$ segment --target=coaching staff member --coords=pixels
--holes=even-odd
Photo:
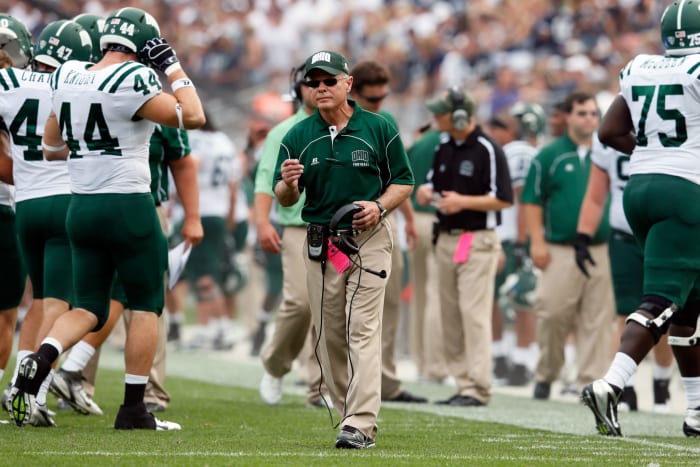
[[[323,374],[334,405],[342,416],[341,429],[334,444],[338,448],[372,448],[377,430],[376,422],[381,402],[381,318],[386,278],[391,273],[392,232],[384,216],[410,196],[414,182],[402,141],[396,128],[381,116],[364,110],[348,97],[353,82],[345,57],[333,51],[320,51],[310,56],[305,63],[305,85],[311,89],[318,108],[315,113],[292,128],[283,139],[278,160],[275,193],[283,206],[290,206],[298,200],[301,190],[306,189],[306,203],[302,210],[302,219],[311,225],[304,251],[307,269],[307,281],[313,324],[320,337],[316,348]],[[350,236],[359,247],[359,254],[349,254],[350,262],[327,261],[327,254],[315,255],[308,245],[316,243],[312,229],[324,230],[323,247],[328,243],[327,235],[337,243],[340,233]],[[342,219],[338,226],[343,232],[329,232],[328,227],[337,211],[349,203],[356,203],[362,210]],[[315,261],[309,256],[321,256]]]
[[[500,222],[500,210],[510,207],[513,202],[512,185],[506,158],[501,147],[487,136],[477,124],[475,117],[476,105],[471,96],[458,87],[452,87],[441,96],[427,103],[428,108],[432,111],[439,130],[443,132],[426,184],[419,187],[417,201],[425,205],[432,202],[437,209],[439,231],[436,246],[436,257],[445,354],[449,372],[457,383],[458,392],[450,398],[436,403],[456,406],[482,406],[488,404],[491,396],[492,369],[491,348],[491,321],[497,263],[501,248],[499,239],[494,229]]]

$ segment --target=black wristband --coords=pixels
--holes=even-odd
[[[581,243],[587,245],[591,244],[591,236],[585,233],[580,233],[580,231],[577,235],[575,243],[579,244]]]

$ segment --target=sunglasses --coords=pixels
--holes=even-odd
[[[336,85],[338,81],[347,79],[347,77],[338,79],[334,77],[332,78],[328,78],[321,80],[308,80],[301,82],[307,87],[315,89],[319,87],[322,82],[326,87],[332,87]]]
[[[388,93],[378,96],[369,96],[359,95],[359,97],[360,97],[368,102],[372,103],[376,103],[380,102],[385,99],[388,95]]]
[[[596,111],[578,111],[574,113],[578,116],[583,117],[587,115],[596,117],[598,116],[598,112]]]

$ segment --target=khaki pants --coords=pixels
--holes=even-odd
[[[416,246],[411,255],[411,272],[414,297],[410,322],[411,334],[411,349],[413,358],[419,374],[428,379],[436,379],[441,380],[447,376],[447,367],[445,361],[441,319],[438,296],[437,269],[434,248],[432,244],[432,234],[433,224],[437,219],[434,213],[415,212],[415,220],[418,237]]]
[[[398,396],[402,390],[401,383],[396,374],[396,364],[395,360],[396,340],[401,307],[401,292],[403,265],[402,254],[399,244],[399,238],[395,214],[391,214],[387,219],[390,225],[393,235],[392,241],[395,246],[392,251],[392,258],[391,273],[387,279],[382,319],[382,374],[381,393],[382,399],[391,399]]]
[[[283,300],[276,318],[274,333],[271,340],[264,348],[261,355],[263,365],[266,371],[274,377],[281,378],[290,371],[294,360],[299,357],[308,385],[307,400],[310,402],[319,399],[318,386],[321,378],[320,369],[313,351],[313,343],[305,345],[306,340],[312,340],[310,329],[311,315],[306,280],[306,267],[303,259],[306,253],[302,248],[306,239],[306,227],[285,227],[282,236]]]
[[[552,244],[548,244],[551,261],[538,280],[537,297],[534,309],[537,319],[537,338],[540,354],[536,370],[536,382],[551,382],[556,380],[564,364],[564,351],[567,335],[573,330],[576,338],[577,384],[579,389],[605,374],[610,362],[613,325],[615,311],[607,244],[590,246],[590,252],[596,264],[587,268],[591,278],[586,277],[576,266],[574,248],[570,245]]]
[[[491,345],[492,337],[491,322],[496,270],[501,247],[497,234],[491,230],[473,231],[474,236],[467,261],[463,263],[453,263],[453,255],[461,236],[441,233],[436,246],[436,258],[438,266],[438,277],[440,285],[440,305],[446,358],[449,371],[456,381],[459,395],[470,396],[486,404],[490,401],[492,377]]]
[[[324,378],[334,405],[342,419],[340,425],[349,425],[359,430],[367,436],[374,438],[377,432],[377,418],[381,404],[381,339],[382,311],[386,280],[361,270],[354,265],[340,275],[331,263],[327,262],[324,275],[321,263],[313,261],[304,253],[307,270],[307,280],[313,325],[320,331],[319,352]],[[360,234],[355,238],[360,246],[360,254],[352,258],[365,267],[391,274],[392,231],[387,222],[381,222],[378,226]]]

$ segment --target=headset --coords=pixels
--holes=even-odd
[[[354,203],[350,203],[343,206],[337,210],[330,221],[329,228],[332,244],[348,257],[359,254],[360,248],[353,236],[351,231],[345,232],[338,234],[338,226],[340,222],[348,216],[353,216],[358,212],[362,211],[363,207]],[[387,277],[386,270],[377,271],[362,266],[360,257],[360,264],[358,264],[351,258],[352,262],[364,271],[377,276],[383,279]]]
[[[305,65],[304,63],[297,67],[293,67],[290,72],[289,81],[290,91],[290,95],[296,107],[296,105],[302,101],[301,89]]]
[[[448,99],[451,101],[453,110],[451,115],[453,127],[458,131],[462,131],[466,129],[469,123],[470,115],[467,109],[463,91],[459,87],[455,86],[448,89]]]

